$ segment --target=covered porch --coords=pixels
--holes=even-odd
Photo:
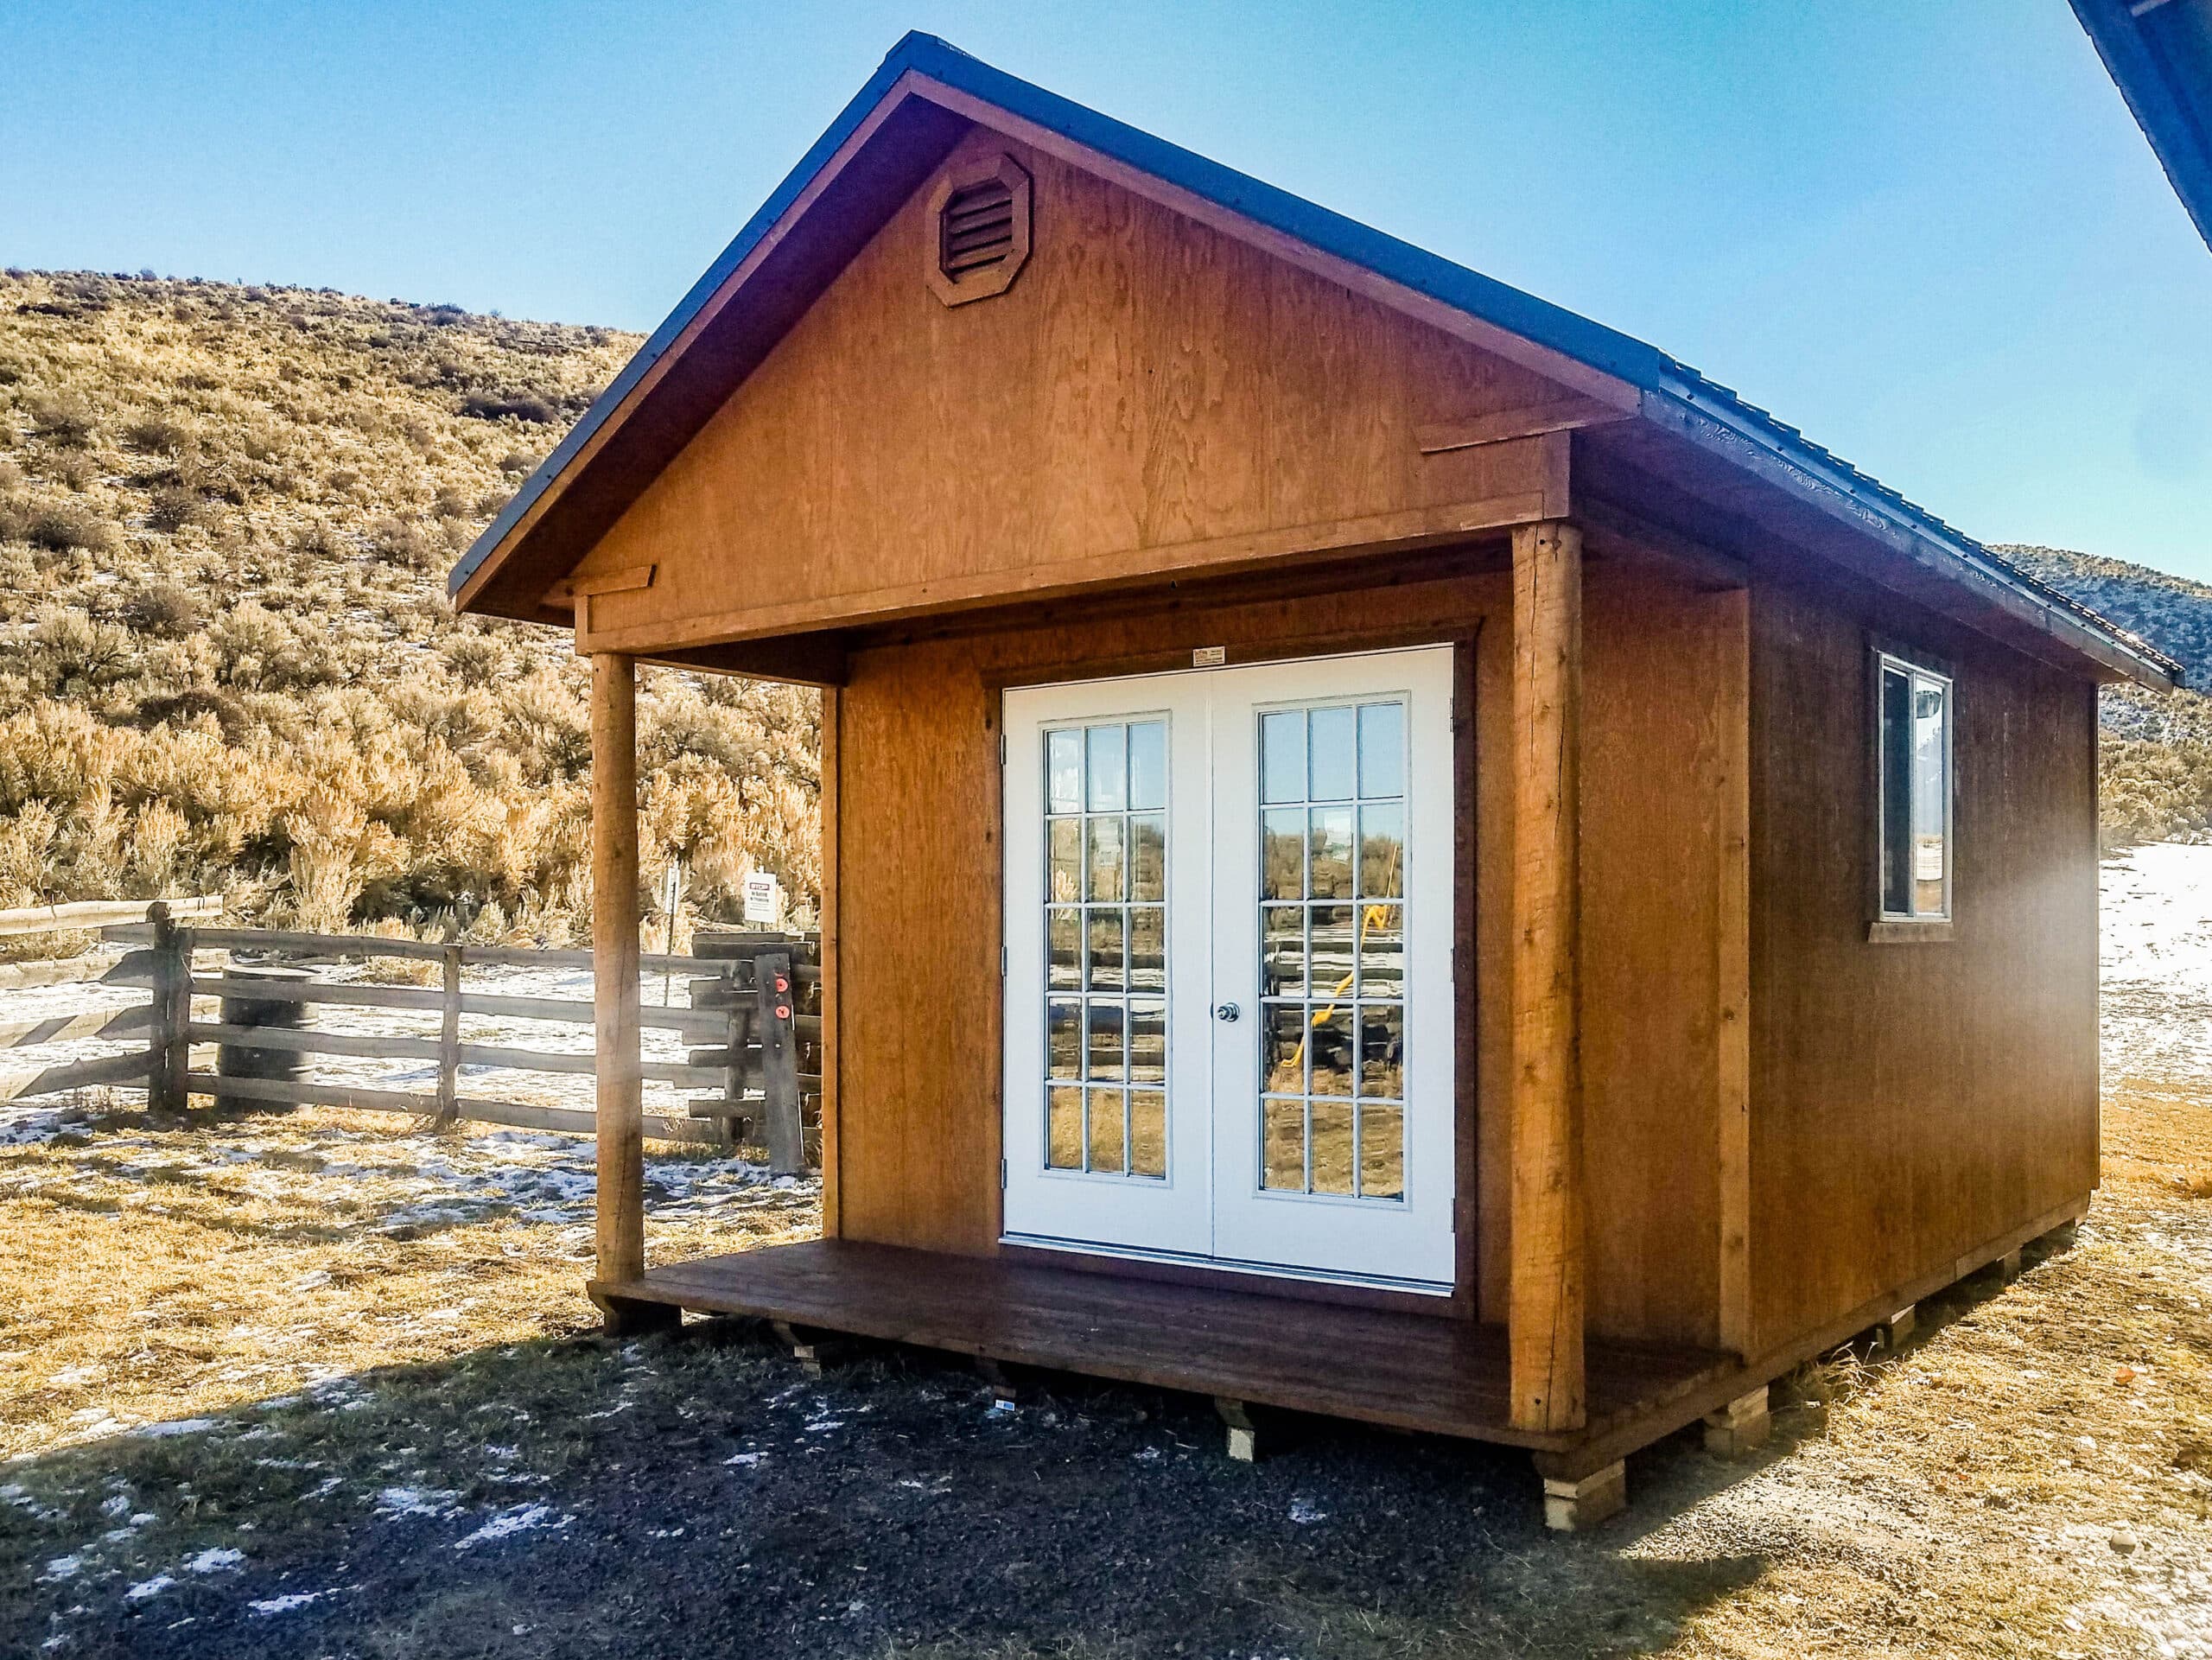
[[[1584,1148],[1583,768],[1584,530],[1577,522],[1548,518],[1466,558],[1491,574],[1510,639],[1500,643],[1488,704],[1497,725],[1493,860],[1510,868],[1487,995],[1510,1020],[1493,1091],[1459,1096],[1463,1217],[1474,1216],[1476,1113],[1488,1115],[1497,1226],[1489,1257],[1498,1294],[1478,1297],[1471,1266],[1452,1299],[1316,1297],[1315,1287],[1234,1272],[1189,1272],[1168,1281],[1104,1256],[1065,1264],[1000,1247],[999,1147],[960,1143],[954,1177],[991,1224],[987,1241],[883,1243],[841,1221],[840,1186],[870,1174],[841,1142],[841,1092],[853,1083],[840,1050],[838,684],[824,684],[823,1105],[825,1239],[688,1262],[646,1266],[637,1081],[634,659],[595,650],[594,741],[600,1171],[597,1271],[589,1289],[614,1332],[673,1326],[682,1310],[766,1319],[798,1330],[893,1342],[1214,1396],[1230,1415],[1248,1405],[1299,1411],[1529,1448],[1549,1485],[1554,1525],[1590,1525],[1619,1506],[1624,1454],[1724,1408],[1721,1433],[1747,1441],[1764,1430],[1764,1378],[1747,1379],[1740,1352],[1744,1291],[1740,1205],[1742,958],[1720,951],[1725,1001],[1704,1028],[1726,1057],[1715,1066],[1724,1224],[1712,1240],[1722,1309],[1714,1332],[1684,1341],[1616,1341],[1590,1332],[1589,1199]],[[1717,747],[1698,782],[1737,833],[1717,838],[1719,887],[1739,894],[1744,878],[1741,680],[1715,713]],[[1661,571],[1714,639],[1740,639],[1743,593],[1699,572]],[[843,1113],[897,1111],[897,1082],[881,1071]],[[1650,571],[1624,537],[1598,531],[1598,547],[1621,569]],[[902,1011],[874,1008],[876,1050],[894,1036]],[[989,1013],[979,1010],[978,1046],[995,1055]],[[1721,903],[1716,924],[1740,931],[1740,906]],[[940,1084],[912,1073],[909,1053],[906,1091]],[[1469,1218],[1462,1262],[1476,1261]]]

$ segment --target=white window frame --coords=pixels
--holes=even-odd
[[[1894,646],[1877,645],[1872,651],[1872,741],[1874,761],[1874,847],[1873,913],[1878,925],[1948,925],[1954,919],[1958,850],[1956,823],[1956,751],[1959,703],[1956,677],[1949,667]],[[1883,676],[1893,672],[1904,676],[1915,699],[1923,685],[1940,688],[1943,700],[1943,745],[1941,757],[1943,862],[1941,909],[1891,910],[1887,902],[1890,817],[1888,795],[1890,778],[1883,713]],[[1910,797],[1917,792],[1919,759],[1916,747],[1909,755],[1908,836],[1910,832]],[[1909,891],[1918,887],[1916,879],[1908,882]]]

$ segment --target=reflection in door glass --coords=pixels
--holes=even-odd
[[[1163,720],[1096,723],[1044,733],[1046,893],[1045,913],[1048,992],[1046,1164],[1051,1169],[1163,1180],[1166,1168],[1166,725]]]
[[[1395,1202],[1403,1200],[1405,707],[1400,699],[1266,712],[1260,718],[1262,1041],[1260,1185],[1266,1189]]]

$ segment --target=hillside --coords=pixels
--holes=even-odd
[[[2202,840],[2212,831],[2212,699],[2203,693],[2212,687],[2212,587],[2124,561],[2037,546],[2005,544],[1993,550],[2024,569],[2089,606],[2183,664],[2190,689],[2164,694],[2134,687],[2108,687],[2101,695],[2101,812],[2106,840],[2111,845],[2154,840]]]
[[[567,939],[588,916],[588,673],[559,632],[456,619],[442,595],[449,564],[638,344],[634,336],[310,290],[11,270],[0,277],[0,903],[222,890],[238,913],[275,924],[436,926],[457,906],[476,935]],[[690,898],[709,915],[735,915],[737,885],[755,863],[776,870],[804,913],[817,892],[818,697],[788,687],[654,671],[645,676],[639,716],[648,883],[681,855]]]

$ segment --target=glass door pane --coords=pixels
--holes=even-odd
[[[1256,918],[1262,966],[1260,1186],[1268,1191],[1323,1193],[1383,1203],[1403,1201],[1403,888],[1405,855],[1405,707],[1402,697],[1263,712],[1259,718],[1260,901]]]

